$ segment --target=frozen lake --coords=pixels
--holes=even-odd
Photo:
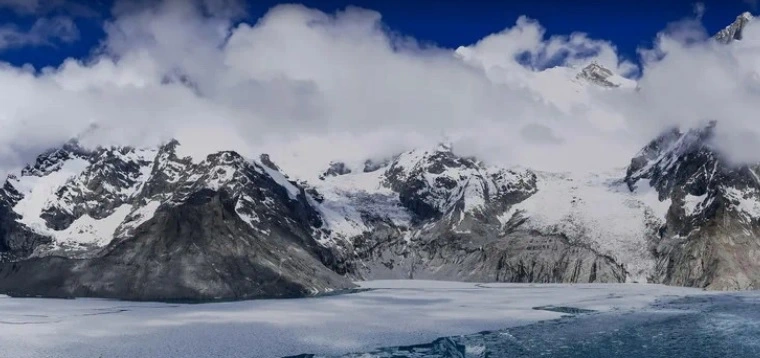
[[[0,298],[0,351],[3,357],[276,357],[308,353],[323,356],[333,356],[356,352],[375,352],[380,356],[394,349],[389,347],[430,343],[441,337],[471,335],[456,338],[464,348],[466,340],[493,341],[492,337],[503,337],[506,329],[513,329],[516,336],[537,329],[545,334],[530,333],[538,347],[549,349],[551,344],[539,341],[542,336],[548,341],[554,336],[573,341],[612,334],[607,338],[614,341],[614,329],[625,330],[622,317],[679,317],[709,309],[713,303],[742,301],[740,307],[760,301],[758,293],[716,294],[694,289],[653,285],[627,284],[592,285],[528,284],[484,284],[420,281],[365,281],[362,286],[371,290],[350,294],[303,299],[269,300],[199,304],[138,303],[92,299],[69,300]],[[568,307],[598,312],[542,323],[536,322],[561,318],[565,309],[555,307]],[[713,321],[717,329],[737,329],[730,312]],[[743,329],[760,326],[757,315],[749,316],[743,311]],[[685,296],[693,297],[673,304],[664,304]],[[515,349],[527,349],[528,343],[518,342]],[[566,343],[554,347],[561,352]],[[473,336],[481,331],[496,331]]]

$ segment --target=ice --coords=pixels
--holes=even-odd
[[[554,284],[485,284],[409,280],[361,282],[361,287],[372,290],[351,294],[302,299],[264,300],[202,304],[139,303],[93,299],[72,300],[0,298],[0,345],[4,357],[159,357],[277,357],[304,353],[333,354],[368,351],[380,347],[425,343],[437,338],[506,328],[561,317],[563,313],[532,309],[541,306],[568,307],[598,311],[633,310],[644,308],[658,299],[695,295],[712,294],[696,289],[640,284],[576,285]]]
[[[529,219],[524,225],[528,228],[547,234],[565,234],[569,239],[587,243],[601,253],[611,256],[624,265],[629,274],[629,281],[646,282],[653,269],[655,264],[648,250],[647,235],[664,220],[670,201],[659,202],[656,191],[643,181],[639,183],[639,188],[632,193],[620,179],[624,177],[624,170],[598,174],[586,174],[580,173],[570,174],[538,173],[538,192],[515,206],[499,218],[505,225],[512,216],[518,214]]]
[[[334,238],[346,240],[362,234],[370,230],[370,226],[365,224],[363,214],[369,214],[375,217],[387,219],[399,226],[407,226],[411,219],[407,211],[402,207],[397,194],[382,184],[382,170],[368,173],[354,173],[346,175],[325,178],[325,180],[315,181],[313,185],[324,198],[323,202],[316,205],[323,217]]]

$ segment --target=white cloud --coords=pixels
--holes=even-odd
[[[0,8],[9,8],[22,13],[34,13],[39,9],[40,5],[40,0],[0,0]]]
[[[706,10],[706,5],[702,2],[697,2],[693,4],[693,11],[696,19],[701,21],[703,17]]]
[[[71,42],[79,38],[79,31],[71,18],[59,16],[50,18],[38,18],[29,28],[24,29],[12,24],[7,24],[0,27],[0,49],[27,46],[49,45],[54,41]]]
[[[94,17],[98,16],[96,8],[102,7],[106,4],[102,1],[82,0],[0,0],[0,9],[9,9],[13,11],[18,15],[23,16],[36,16],[49,15],[54,12],[60,15],[79,17]]]
[[[411,147],[431,145],[445,137],[453,141],[455,150],[503,165],[521,165],[554,170],[624,166],[641,146],[666,126],[676,124],[690,125],[705,119],[724,119],[726,131],[740,128],[754,132],[749,119],[757,112],[755,82],[748,76],[759,67],[754,43],[747,41],[724,48],[710,44],[684,45],[682,27],[676,26],[661,36],[653,52],[663,59],[644,63],[640,90],[607,91],[583,87],[572,81],[579,68],[593,60],[621,73],[639,73],[637,66],[619,57],[613,44],[580,33],[546,38],[538,22],[522,17],[514,26],[456,51],[421,45],[412,39],[386,33],[378,12],[350,7],[333,15],[296,5],[277,6],[254,24],[235,24],[240,11],[219,1],[167,1],[141,6],[118,4],[105,28],[107,35],[103,47],[87,61],[69,60],[59,67],[36,72],[7,66],[0,69],[0,94],[6,101],[0,112],[0,168],[16,167],[44,148],[77,135],[94,123],[98,127],[83,138],[86,143],[148,145],[176,137],[199,151],[233,148],[251,156],[266,151],[288,171],[316,173],[334,159],[353,161],[392,154]],[[745,36],[760,38],[753,24]]]

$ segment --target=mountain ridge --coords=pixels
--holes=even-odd
[[[263,276],[261,267],[273,268],[295,256],[310,269],[294,264],[284,286],[292,295],[311,294],[352,287],[350,279],[413,278],[524,282],[656,282],[721,289],[747,289],[759,284],[754,266],[746,270],[729,263],[713,263],[726,273],[704,273],[695,278],[674,268],[693,265],[675,243],[718,220],[735,223],[725,234],[730,236],[739,230],[757,230],[760,202],[756,167],[736,168],[722,162],[709,143],[715,122],[702,129],[686,131],[670,130],[642,149],[625,170],[585,175],[549,173],[487,166],[474,158],[457,156],[449,146],[403,152],[370,171],[340,170],[312,182],[290,181],[266,155],[267,164],[242,157],[234,151],[213,152],[200,161],[176,155],[179,143],[174,140],[155,149],[103,148],[88,151],[70,145],[45,153],[18,175],[9,176],[0,193],[0,210],[4,233],[0,289],[12,294],[83,295],[136,299],[198,299],[276,297],[281,294],[270,282],[266,292],[255,286],[214,283],[213,294],[206,293],[209,267],[188,273],[165,262],[167,254],[145,257],[145,252],[159,252],[192,238],[174,253],[180,263],[190,257],[204,262],[210,254],[216,265],[234,256]],[[40,180],[59,174],[58,181],[41,203],[37,187],[28,185],[29,178]],[[185,282],[180,287],[165,284],[168,275],[189,275],[197,278],[197,287]],[[90,271],[95,268],[134,286],[106,285]],[[269,254],[250,257],[231,237],[240,238],[249,247],[264,247]],[[725,176],[713,184],[702,175],[707,165]],[[117,268],[122,267],[153,267],[155,271],[184,272],[163,275]],[[703,196],[709,191],[723,205],[719,216]],[[155,287],[175,287],[176,291],[154,291],[144,282],[162,282]],[[69,274],[54,279],[43,274],[52,268]],[[111,225],[88,231],[83,223]],[[321,271],[315,283],[302,275]],[[59,281],[56,292],[46,282]],[[701,243],[711,238],[692,234]],[[713,250],[722,256],[726,249],[721,246]],[[36,206],[23,204],[36,196]],[[236,276],[228,282],[247,279]],[[181,267],[203,267],[184,263]]]
[[[154,148],[112,147],[83,148],[74,140],[39,155],[34,162],[8,177],[0,189],[0,293],[23,296],[88,296],[140,300],[207,300],[305,296],[352,288],[354,280],[394,278],[524,282],[648,282],[726,290],[760,288],[760,171],[760,165],[729,163],[711,143],[717,122],[690,129],[672,128],[645,145],[622,170],[591,173],[558,173],[487,165],[476,158],[459,156],[449,144],[406,151],[382,160],[368,160],[354,166],[335,160],[312,180],[291,180],[266,153],[249,159],[234,151],[213,151],[202,157],[186,156],[182,144],[174,139]],[[574,86],[595,86],[606,91],[634,84],[593,61],[568,80]],[[741,31],[752,18],[742,15],[715,39],[741,40]]]

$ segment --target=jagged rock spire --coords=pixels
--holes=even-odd
[[[575,78],[584,80],[606,87],[617,87],[620,85],[610,81],[610,78],[616,75],[610,70],[597,63],[596,61],[592,61],[591,63],[582,69],[580,73]]]
[[[715,40],[721,43],[727,44],[735,40],[742,40],[742,34],[744,27],[755,18],[750,12],[744,12],[743,14],[739,15],[733,23],[718,32],[714,37]]]

